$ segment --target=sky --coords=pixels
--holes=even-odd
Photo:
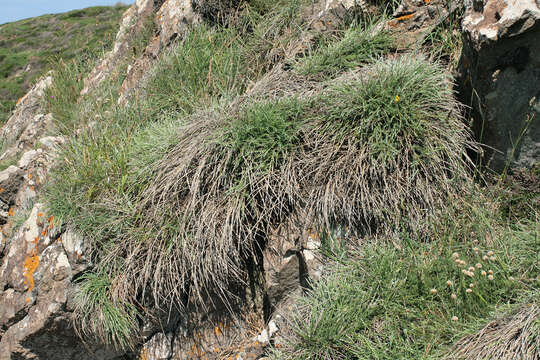
[[[27,18],[46,14],[67,12],[66,11],[100,5],[113,5],[120,1],[118,0],[0,0],[0,24],[11,22]],[[128,4],[133,3],[133,0],[122,0],[121,2]]]

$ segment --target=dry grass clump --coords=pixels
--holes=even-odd
[[[469,177],[465,149],[471,144],[451,92],[448,78],[437,66],[424,61],[406,57],[398,61],[380,62],[364,72],[353,73],[317,91],[264,101],[240,102],[233,108],[197,113],[177,130],[178,143],[149,169],[153,179],[136,203],[141,220],[140,227],[120,241],[115,242],[116,250],[107,252],[125,258],[122,273],[126,275],[125,286],[138,289],[151,288],[156,299],[181,299],[186,292],[203,299],[207,287],[217,288],[225,296],[231,279],[244,279],[245,259],[256,258],[269,230],[293,211],[305,214],[304,227],[343,225],[358,233],[380,233],[398,231],[404,227],[420,230],[420,224],[451,195],[460,193]]]
[[[462,339],[455,345],[454,350],[445,359],[467,359],[471,360],[496,359],[506,360],[515,359],[536,359],[540,358],[540,307],[538,302],[531,302],[520,306],[513,312],[490,322],[475,334],[467,336]]]

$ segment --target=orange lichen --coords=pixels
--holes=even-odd
[[[395,20],[402,21],[411,19],[414,15],[415,14],[407,14],[409,15],[404,15],[400,17],[399,17]]]
[[[52,223],[54,220],[54,216],[50,216],[48,219],[49,224],[53,224]]]
[[[19,105],[23,98],[22,96],[21,98],[20,98],[16,101],[16,105]]]
[[[43,237],[47,236],[48,232],[49,231],[45,228],[41,233],[42,238]]]
[[[28,286],[28,292],[32,291],[34,287],[34,280],[33,275],[39,264],[40,260],[39,261],[39,257],[36,253],[35,255],[26,257],[24,265],[24,272],[25,282]]]
[[[215,327],[214,331],[215,331],[216,336],[218,336],[218,337],[222,335],[221,329],[219,327]]]
[[[432,0],[424,0],[425,4],[429,4],[431,1]]]
[[[10,207],[8,212],[8,216],[14,216],[14,208],[12,207]]]
[[[28,173],[27,177],[30,181],[33,177],[33,174],[32,173]]]
[[[6,190],[4,188],[0,188],[0,193],[4,192]]]
[[[44,215],[44,213],[42,212],[40,212],[36,215],[39,217],[43,217]]]
[[[148,351],[145,347],[141,352],[140,356],[140,360],[148,360]]]
[[[34,287],[34,280],[33,275],[39,264],[40,260],[38,254],[38,247],[39,237],[35,237],[35,238],[32,242],[34,245],[34,249],[30,253],[30,255],[25,258],[23,275],[25,278],[25,284],[28,285],[28,292],[32,291]]]

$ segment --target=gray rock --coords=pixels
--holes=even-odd
[[[480,3],[476,1],[469,4],[462,24],[464,45],[460,66],[459,86],[461,100],[472,107],[473,128],[477,139],[486,145],[484,160],[493,170],[500,172],[507,166],[516,167],[531,167],[540,160],[540,9],[536,0],[511,1],[507,0],[487,0]]]
[[[9,214],[9,209],[14,205],[18,191],[24,181],[24,173],[19,167],[11,166],[1,172],[0,173],[0,225],[6,224]]]
[[[12,115],[0,130],[0,137],[3,141],[3,146],[7,147],[17,140],[26,128],[34,121],[40,110],[41,99],[44,92],[52,83],[52,77],[48,74],[34,85],[30,91],[22,98],[18,102]],[[6,158],[5,154],[0,155],[0,160]]]

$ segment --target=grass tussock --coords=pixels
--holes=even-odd
[[[154,75],[145,87],[144,92],[150,99],[152,106],[158,109],[165,109],[170,112],[174,111],[178,116],[190,114],[196,109],[209,106],[218,98],[234,96],[244,91],[250,78],[247,75],[247,69],[244,61],[246,54],[246,47],[240,31],[234,27],[218,31],[202,26],[191,30],[182,41],[162,59],[154,71]]]
[[[47,94],[47,105],[54,115],[58,132],[69,136],[58,163],[51,173],[52,180],[45,189],[46,203],[58,222],[66,223],[80,234],[92,240],[92,259],[97,264],[95,273],[102,277],[107,274],[113,291],[100,292],[110,298],[111,294],[124,294],[122,300],[140,309],[141,293],[136,291],[141,283],[146,284],[153,275],[136,271],[141,277],[126,294],[118,291],[120,287],[128,287],[125,282],[116,279],[124,270],[124,264],[141,264],[134,258],[127,258],[127,246],[140,244],[138,251],[162,254],[161,262],[151,264],[151,271],[158,268],[169,276],[187,276],[178,270],[173,260],[167,269],[167,256],[176,255],[170,250],[176,246],[178,214],[146,228],[141,214],[135,210],[140,194],[154,179],[153,165],[162,159],[178,142],[178,129],[186,115],[213,106],[245,91],[247,84],[255,80],[268,65],[262,59],[253,60],[253,55],[258,56],[243,40],[255,43],[257,34],[240,37],[241,26],[218,30],[203,26],[194,30],[159,61],[144,91],[148,96],[133,99],[129,108],[116,107],[117,89],[128,64],[122,64],[112,72],[111,80],[103,83],[100,88],[77,102],[75,96],[83,84],[75,80],[83,77],[90,67],[77,63],[65,63],[58,69],[61,73]],[[106,325],[106,321],[93,321],[97,313],[102,318],[109,318],[113,314],[104,307],[94,307],[91,293],[98,288],[88,285],[89,296],[80,296],[77,312],[79,326],[90,324],[96,328],[82,334],[94,333],[103,342],[112,342],[121,347],[129,343],[128,333]],[[154,294],[154,300],[141,301],[146,305],[163,300],[166,284],[152,289],[147,285],[142,287]],[[109,307],[120,306],[117,316],[127,315],[118,302],[110,300]],[[186,288],[179,280],[180,287],[164,298],[177,295]],[[136,334],[137,324],[126,318],[123,324],[130,324]],[[157,285],[161,272],[157,271],[155,275]],[[84,278],[82,289],[91,279]],[[233,143],[240,140],[232,137],[227,140]],[[154,248],[150,241],[157,238]],[[135,39],[136,44],[143,43]]]
[[[531,296],[529,300],[515,307],[515,309],[491,321],[476,333],[465,337],[458,342],[450,353],[444,358],[449,359],[535,359],[540,358],[540,304],[537,293],[535,296]]]
[[[500,304],[521,304],[523,292],[537,292],[540,286],[538,254],[540,249],[538,224],[528,220],[516,226],[505,225],[496,203],[475,192],[474,197],[464,198],[447,209],[433,225],[431,242],[421,242],[405,233],[401,235],[399,243],[363,242],[353,246],[353,250],[337,252],[336,263],[306,297],[299,299],[298,307],[289,318],[289,331],[282,346],[273,352],[272,359],[425,359],[440,358],[448,354],[450,359],[509,359],[516,355],[538,354],[538,307],[534,303],[522,306],[508,318],[491,323],[478,333],[458,341],[458,337],[481,322]]]
[[[407,56],[399,60],[386,61],[366,56],[375,48],[381,56],[387,42],[351,29],[339,43],[329,44],[298,62],[313,65],[314,73],[304,73],[301,68],[284,69],[274,65],[286,61],[287,51],[301,31],[300,2],[295,1],[258,12],[248,6],[240,17],[225,28],[203,27],[193,30],[159,61],[140,97],[135,97],[128,108],[117,108],[115,90],[120,76],[76,104],[68,93],[82,85],[71,83],[69,75],[84,72],[76,66],[66,70],[65,82],[57,82],[59,104],[53,104],[58,116],[58,127],[71,136],[45,190],[48,208],[58,219],[92,241],[93,272],[83,278],[75,316],[82,333],[125,348],[138,333],[138,320],[148,308],[166,305],[205,305],[209,293],[230,300],[232,286],[247,280],[246,264],[256,262],[270,230],[289,216],[302,214],[303,227],[342,227],[355,234],[394,234],[406,231],[419,236],[429,233],[424,223],[450,198],[457,198],[470,179],[466,149],[472,145],[451,90],[450,79],[438,65]],[[261,88],[249,87],[271,69]],[[344,55],[345,62],[331,62],[332,57]],[[353,67],[370,63],[361,70]],[[285,76],[288,82],[275,82]],[[311,76],[319,71],[324,77]]]
[[[242,260],[256,252],[256,247],[272,227],[294,211],[305,214],[305,226],[329,226],[340,224],[362,233],[393,231],[401,225],[414,228],[429,216],[430,211],[450,195],[460,192],[467,175],[464,149],[469,145],[467,134],[458,115],[445,77],[435,65],[408,58],[404,60],[377,64],[365,75],[358,75],[306,97],[288,98],[259,103],[249,103],[232,112],[220,111],[198,113],[177,131],[178,144],[153,166],[154,179],[138,201],[139,210],[144,213],[144,228],[158,227],[151,246],[146,249],[130,238],[120,244],[138,244],[128,259],[138,259],[127,266],[134,278],[126,284],[148,281],[141,273],[154,274],[152,287],[169,294],[183,289],[177,284],[194,284],[198,290],[210,285],[226,290],[229,280],[242,273]],[[176,272],[155,270],[155,264],[176,268]],[[176,218],[174,232],[164,225]],[[403,100],[395,101],[396,94],[402,94]],[[167,252],[158,249],[166,245]]]
[[[346,70],[353,69],[373,61],[378,57],[389,52],[392,48],[394,42],[390,34],[381,30],[376,30],[376,24],[361,24],[349,28],[345,32],[342,38],[338,41],[326,41],[318,46],[314,53],[304,58],[300,59],[296,67],[299,72],[304,75],[311,75],[318,74],[329,77],[333,76]]]
[[[124,302],[116,295],[111,293],[113,287],[110,278],[105,274],[87,273],[80,278],[80,288],[75,297],[76,308],[74,313],[76,316],[74,320],[76,327],[83,336],[94,339],[98,337],[104,344],[116,346],[120,348],[127,348],[133,346],[139,340],[137,334],[133,332],[137,328],[137,310],[133,305]]]

